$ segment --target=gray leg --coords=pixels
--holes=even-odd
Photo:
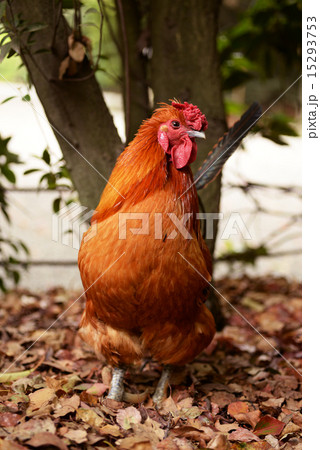
[[[169,382],[170,376],[172,372],[172,368],[168,366],[167,366],[165,367],[164,367],[159,381],[155,392],[153,396],[153,401],[156,405],[160,404],[162,400],[166,397],[166,391],[169,384]]]
[[[123,381],[126,370],[127,369],[121,368],[117,368],[116,366],[113,370],[111,385],[107,398],[118,401],[122,401],[124,390]]]

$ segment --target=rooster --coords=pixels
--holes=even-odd
[[[197,151],[196,138],[204,138],[208,122],[197,106],[174,101],[170,104],[164,104],[153,113],[152,117],[143,122],[136,136],[119,157],[93,216],[90,229],[83,236],[78,260],[82,281],[86,294],[86,304],[80,325],[80,335],[94,350],[98,356],[113,366],[113,374],[108,397],[121,402],[124,393],[123,380],[128,367],[139,363],[144,357],[151,357],[165,367],[152,400],[157,404],[163,399],[172,367],[180,366],[192,361],[211,341],[215,333],[215,323],[212,315],[205,305],[212,271],[211,255],[200,232],[198,197],[190,165],[196,159]],[[252,125],[257,114],[256,107],[247,121],[239,122],[237,133],[233,132],[233,147],[226,150],[226,143],[231,143],[229,133],[219,142],[213,155],[224,160],[236,149],[235,138],[239,141]],[[214,178],[223,166],[211,154],[196,177],[206,177],[206,183]]]

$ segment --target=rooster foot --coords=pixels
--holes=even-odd
[[[115,367],[113,370],[111,385],[107,398],[110,399],[117,401],[122,401],[124,392],[124,388],[123,381],[126,370],[127,369]]]
[[[163,370],[161,376],[154,394],[152,398],[154,403],[154,404],[158,406],[163,401],[166,396],[167,390],[169,383],[170,376],[172,372],[172,368],[168,366],[167,366],[163,368]]]

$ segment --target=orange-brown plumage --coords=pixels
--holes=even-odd
[[[208,345],[215,332],[214,319],[204,304],[208,285],[206,280],[211,281],[211,255],[202,238],[196,214],[198,210],[198,198],[189,164],[179,168],[174,167],[194,157],[194,142],[192,148],[184,135],[186,157],[182,152],[179,141],[174,141],[176,134],[168,132],[169,144],[168,150],[164,152],[159,129],[166,133],[166,125],[179,121],[181,130],[190,129],[190,125],[182,109],[170,105],[164,105],[142,124],[135,138],[119,157],[93,218],[91,228],[84,236],[79,254],[79,267],[87,300],[80,327],[81,336],[93,347],[96,353],[115,366],[138,363],[144,356],[150,355],[161,363],[180,365],[190,361]],[[126,239],[119,239],[119,213],[149,213],[149,234],[132,234],[129,228],[141,228],[141,219],[128,220]],[[185,226],[193,239],[185,239],[179,231],[173,239],[176,227],[168,215],[174,213],[179,219],[186,213],[192,213]],[[162,219],[162,233],[159,238],[159,220],[160,215]]]

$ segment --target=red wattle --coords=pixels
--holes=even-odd
[[[194,161],[196,157],[196,144],[192,142],[190,138],[186,137],[180,145],[173,146],[171,152],[172,161],[175,167],[175,168],[179,169],[184,167]]]

